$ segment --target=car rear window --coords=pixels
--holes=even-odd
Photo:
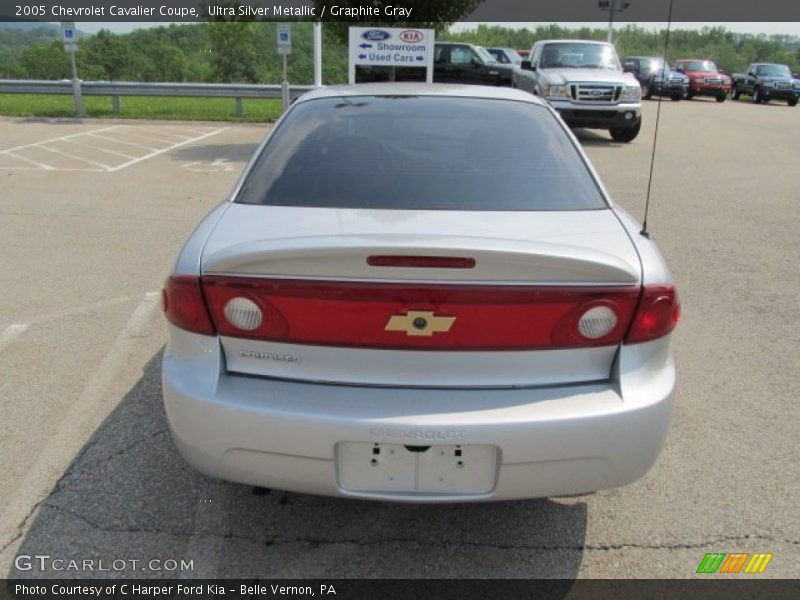
[[[544,107],[517,101],[467,98],[410,96],[349,96],[311,100],[295,105],[267,143],[243,184],[236,201],[240,203],[283,206],[346,208],[492,211],[581,210],[605,208],[607,204],[581,156],[556,118]]]

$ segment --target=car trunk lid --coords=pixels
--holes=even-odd
[[[250,206],[233,204],[207,241],[202,260],[203,287],[225,351],[229,372],[337,383],[425,386],[508,386],[553,384],[607,379],[617,349],[639,298],[640,266],[634,246],[611,210],[548,212],[476,212],[333,209]],[[578,330],[580,317],[592,307],[599,315],[600,336],[585,339]],[[252,329],[242,329],[231,322],[252,326],[252,304],[262,320]],[[607,314],[609,305],[615,312],[613,326],[605,332]]]

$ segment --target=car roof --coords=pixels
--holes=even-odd
[[[611,45],[609,42],[596,40],[569,39],[549,39],[547,40],[540,40],[534,43],[536,44],[553,43],[581,43],[601,45]]]
[[[546,105],[544,101],[527,92],[507,87],[454,84],[436,84],[405,82],[384,82],[380,83],[363,83],[347,85],[324,86],[313,90],[300,97],[296,102],[302,102],[322,98],[364,96],[423,96],[473,98],[508,100],[527,102],[532,104]]]

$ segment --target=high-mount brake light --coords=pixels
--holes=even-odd
[[[210,319],[201,287],[199,276],[173,275],[166,280],[162,294],[162,308],[167,319],[175,326],[191,332],[207,335],[215,335],[216,331]]]
[[[475,267],[476,262],[474,258],[466,257],[426,256],[380,255],[372,255],[367,257],[367,264],[371,266],[384,267],[429,268],[464,269],[471,269]]]

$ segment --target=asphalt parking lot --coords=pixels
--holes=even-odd
[[[257,496],[247,487],[210,480],[192,471],[177,454],[168,433],[160,393],[160,359],[167,332],[158,306],[160,286],[183,240],[204,213],[226,195],[268,126],[178,122],[0,119],[0,454],[0,567],[4,576],[82,577],[93,573],[14,566],[16,555],[99,560],[119,566],[96,576],[167,577],[692,577],[705,552],[767,552],[775,555],[762,577],[800,578],[800,482],[797,355],[800,347],[800,250],[797,166],[800,162],[800,111],[778,103],[763,106],[703,100],[663,103],[649,227],[672,269],[681,294],[684,316],[672,340],[680,377],[677,403],[668,443],[655,469],[634,485],[585,496],[478,505],[426,506],[373,503],[280,492]],[[633,144],[613,144],[605,133],[579,132],[579,137],[616,201],[640,220],[643,212],[657,103],[645,102],[644,129]],[[192,562],[192,569],[170,570],[170,560]]]

